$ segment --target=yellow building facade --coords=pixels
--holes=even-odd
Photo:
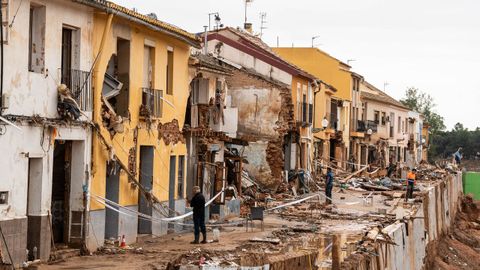
[[[94,16],[94,33],[93,38],[95,62],[93,73],[94,101],[93,118],[96,126],[93,137],[92,164],[92,180],[90,186],[90,214],[94,232],[97,239],[117,238],[125,234],[127,242],[135,242],[138,234],[153,234],[158,235],[166,233],[168,225],[139,219],[135,211],[147,215],[161,218],[166,215],[185,212],[186,147],[182,132],[190,82],[188,61],[191,47],[199,47],[199,42],[194,35],[150,17],[139,14],[109,2],[104,5],[106,12],[97,12]],[[108,201],[119,205],[112,208]],[[93,243],[89,241],[90,246],[104,243]],[[126,210],[128,215],[119,213]]]
[[[323,81],[326,87],[327,91],[322,94],[321,91],[315,96],[315,132],[314,137],[320,141],[321,146],[316,145],[315,149],[323,148],[323,156],[329,156],[332,161],[343,167],[347,167],[345,162],[348,158],[350,135],[350,106],[352,98],[350,66],[322,51],[317,48],[307,48],[285,47],[272,49],[283,58],[299,67]],[[322,119],[326,119],[329,124],[325,130],[322,126]]]

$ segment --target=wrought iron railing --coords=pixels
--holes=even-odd
[[[149,116],[152,117],[158,118],[162,117],[163,107],[163,90],[154,89],[148,88],[142,88],[142,102],[140,112],[140,116],[147,117]]]
[[[375,121],[369,120],[364,121],[362,120],[358,120],[357,123],[357,132],[367,132],[368,130],[372,130],[373,134],[374,133],[378,132],[378,125]]]
[[[66,71],[62,71],[62,83],[64,84],[71,90],[73,98],[76,100],[79,106],[82,111],[92,111],[92,75],[87,71],[72,69]]]

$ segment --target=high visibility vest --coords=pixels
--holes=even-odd
[[[412,182],[415,184],[416,184],[416,174],[412,172],[408,172],[407,176],[407,180],[409,183]]]

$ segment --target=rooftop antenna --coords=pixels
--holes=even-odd
[[[260,15],[261,22],[259,23],[261,23],[260,28],[260,37],[264,36],[263,35],[263,30],[268,28],[265,26],[267,22],[266,20],[267,14],[266,12],[261,12]]]
[[[313,48],[314,47],[314,43],[315,39],[317,39],[321,36],[313,36],[311,39],[311,47]]]
[[[351,59],[347,60],[347,65],[350,65],[350,62],[353,62],[357,60],[355,59]]]
[[[383,89],[384,87],[383,91],[386,92],[386,86],[390,85],[389,84],[388,82],[384,82],[384,86]]]
[[[279,36],[277,36],[277,47],[279,47]]]

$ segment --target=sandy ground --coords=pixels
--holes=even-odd
[[[274,230],[282,226],[286,222],[276,216],[272,216],[265,219],[264,231],[261,231],[258,220],[255,228],[246,232],[244,227],[228,227],[221,231],[220,242],[194,245],[190,244],[193,239],[193,233],[186,233],[169,235],[156,238],[146,237],[139,239],[138,243],[132,246],[131,250],[126,251],[126,254],[116,254],[112,255],[100,254],[95,254],[91,256],[75,257],[70,258],[65,261],[49,265],[41,265],[34,269],[44,270],[91,269],[166,269],[168,262],[172,261],[180,255],[196,249],[206,249],[210,251],[230,251],[235,252],[236,247],[254,237],[264,237],[270,234]],[[305,223],[299,222],[287,222],[291,225],[305,225]],[[212,238],[212,233],[208,232],[208,237]],[[137,251],[139,247],[142,251]]]
[[[247,232],[244,227],[227,227],[221,230],[220,242],[195,245],[189,244],[193,239],[193,233],[172,234],[156,238],[149,237],[143,237],[127,251],[114,254],[97,253],[91,256],[75,257],[69,258],[64,261],[53,264],[44,264],[31,268],[43,270],[78,269],[166,269],[169,262],[175,261],[180,255],[191,254],[188,259],[199,260],[203,252],[223,255],[228,254],[238,254],[239,250],[261,253],[268,249],[268,245],[248,242],[251,238],[256,237],[263,238],[276,233],[286,227],[303,226],[312,226],[315,222],[319,227],[319,231],[315,235],[317,241],[319,236],[335,232],[343,232],[348,239],[355,239],[371,226],[371,222],[367,220],[359,220],[354,218],[346,219],[311,218],[308,214],[310,210],[306,210],[312,204],[320,204],[324,202],[323,198],[318,201],[314,200],[291,209],[291,213],[295,214],[301,210],[307,214],[299,217],[291,216],[284,217],[276,214],[268,215],[265,220],[264,231],[260,230],[259,221],[256,221],[256,228]],[[380,208],[391,208],[383,204],[381,195],[374,195],[372,204],[364,205],[362,197],[366,197],[365,192],[353,192],[339,193],[335,189],[334,198],[336,202],[337,212],[344,216],[354,216],[376,211]],[[312,235],[299,234],[299,238],[312,240]],[[288,242],[290,238],[288,237],[281,242]],[[212,239],[212,232],[209,232],[209,239]],[[321,245],[328,245],[324,240]],[[291,242],[299,242],[297,239]],[[356,204],[349,204],[356,201]]]

